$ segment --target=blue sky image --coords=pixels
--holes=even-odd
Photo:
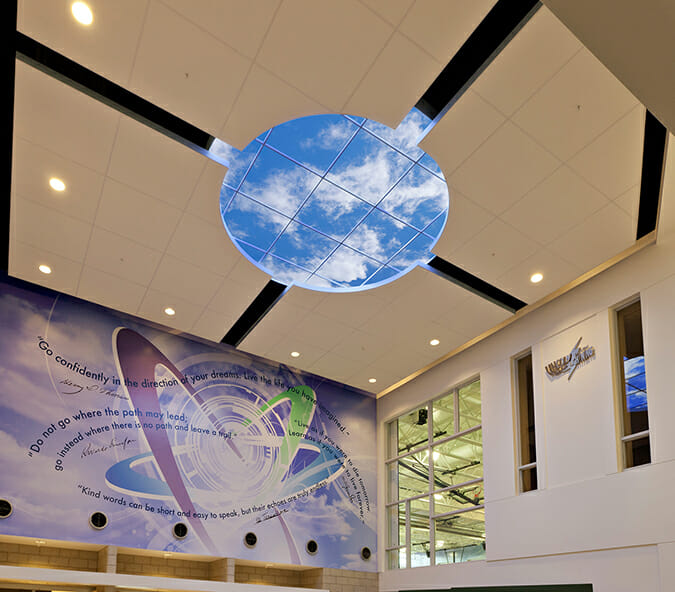
[[[633,358],[624,358],[624,369],[626,400],[626,404],[628,412],[647,411],[647,400],[645,370],[644,365],[644,356],[638,356]]]
[[[241,152],[217,140],[211,149],[230,164],[221,189],[220,204],[223,221],[238,248],[253,262],[279,282],[323,290],[340,290],[370,287],[391,280],[432,256],[430,251],[445,225],[449,202],[448,186],[437,164],[417,146],[418,139],[430,123],[430,119],[414,108],[395,130],[371,120],[347,115],[316,115],[293,120],[272,128],[254,140]]]

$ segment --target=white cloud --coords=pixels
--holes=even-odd
[[[339,149],[343,146],[356,130],[355,126],[351,122],[343,121],[339,123],[334,123],[320,131],[318,135],[314,138],[309,138],[301,142],[301,146],[306,149],[315,146],[326,150],[333,149]]]

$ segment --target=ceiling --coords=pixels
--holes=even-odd
[[[422,0],[259,0],[255,2],[194,0],[90,0],[95,23],[85,28],[73,20],[68,0],[19,0],[17,30],[211,135],[240,149],[271,126],[308,114],[338,112],[365,116],[396,128],[494,5],[494,1]],[[632,93],[547,8],[542,6],[437,122],[419,145],[440,164],[450,188],[450,218],[432,253],[530,305],[635,244],[641,181],[645,108],[634,92],[646,102],[655,92],[649,80],[631,80]],[[227,169],[219,163],[29,64],[16,60],[9,274],[219,343],[271,279],[237,251],[224,228],[219,213],[219,189]],[[370,391],[379,392],[512,317],[514,313],[422,266],[392,283],[368,291],[335,294],[290,287],[238,345],[240,349]],[[603,53],[602,39],[590,47],[610,66],[624,54]],[[46,183],[53,175],[66,181],[66,191],[56,194]],[[592,24],[584,23],[583,39],[594,39]],[[48,277],[37,270],[41,262],[54,270]],[[538,285],[528,281],[534,271],[545,277]],[[176,309],[173,318],[163,312],[168,305]]]

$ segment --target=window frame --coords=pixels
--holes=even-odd
[[[479,374],[450,388],[438,396],[416,405],[384,422],[386,443],[384,451],[384,465],[386,485],[385,501],[386,545],[384,549],[385,569],[408,569],[412,567],[411,514],[411,502],[425,498],[429,500],[428,526],[429,530],[429,567],[436,567],[436,520],[447,518],[474,511],[484,512],[484,501],[471,507],[436,513],[435,508],[435,496],[441,493],[453,491],[484,483],[484,474],[480,477],[444,487],[437,488],[434,479],[434,448],[445,443],[461,439],[475,432],[481,432],[481,466],[483,465],[482,416],[482,396],[480,397],[481,415],[480,422],[460,431],[461,414],[460,407],[460,390],[481,380]],[[392,500],[392,486],[390,482],[391,466],[396,464],[396,473],[398,477],[398,461],[427,451],[428,478],[427,491],[400,499],[397,482],[396,500]],[[397,444],[396,455],[391,449],[391,427],[402,418],[421,409],[427,409],[427,439],[423,444],[399,452]],[[453,394],[453,434],[435,438],[433,420],[434,403]],[[392,508],[398,508],[396,536],[399,544],[392,544],[391,521],[390,513]],[[405,539],[402,545],[400,538],[401,524],[405,524]],[[400,515],[401,505],[405,514],[403,523]],[[401,561],[403,551],[405,559],[405,566]],[[395,562],[391,561],[394,552],[396,558]]]
[[[620,312],[637,304],[640,312],[640,327],[642,342],[642,356],[646,365],[646,360],[644,343],[645,339],[643,318],[642,301],[639,293],[613,306],[610,311],[611,319],[613,373],[614,383],[613,387],[616,431],[617,437],[616,441],[618,470],[624,471],[650,464],[652,463],[653,454],[649,423],[649,408],[647,402],[647,429],[629,433],[626,425],[624,408],[626,395],[626,381],[622,356],[623,347],[622,343],[623,329],[620,322]],[[643,439],[647,439],[647,446],[649,450],[649,461],[641,464],[629,464],[627,457],[627,444],[632,441]],[[645,394],[648,398],[647,374],[645,369]]]
[[[541,489],[541,479],[538,462],[535,395],[534,388],[534,373],[532,349],[530,348],[512,357],[512,374],[513,378],[512,385],[515,435],[514,433],[515,446],[516,490],[518,495]],[[521,382],[520,377],[520,362],[528,357],[530,358],[532,389],[531,411],[533,416],[534,440],[534,460],[523,464],[523,440]],[[534,469],[536,486],[530,489],[524,489],[524,472]]]

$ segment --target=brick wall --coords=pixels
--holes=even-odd
[[[35,545],[8,543],[0,543],[0,564],[27,567],[36,567],[85,571],[97,571],[98,563],[98,553],[94,551],[58,548],[44,545]]]
[[[289,570],[274,568],[256,567],[245,565],[236,565],[235,570],[235,583],[241,583],[260,584],[301,587],[301,572],[296,570]]]
[[[209,580],[209,563],[205,562],[140,555],[122,554],[118,554],[117,559],[117,573],[137,575],[159,576],[180,578]]]

